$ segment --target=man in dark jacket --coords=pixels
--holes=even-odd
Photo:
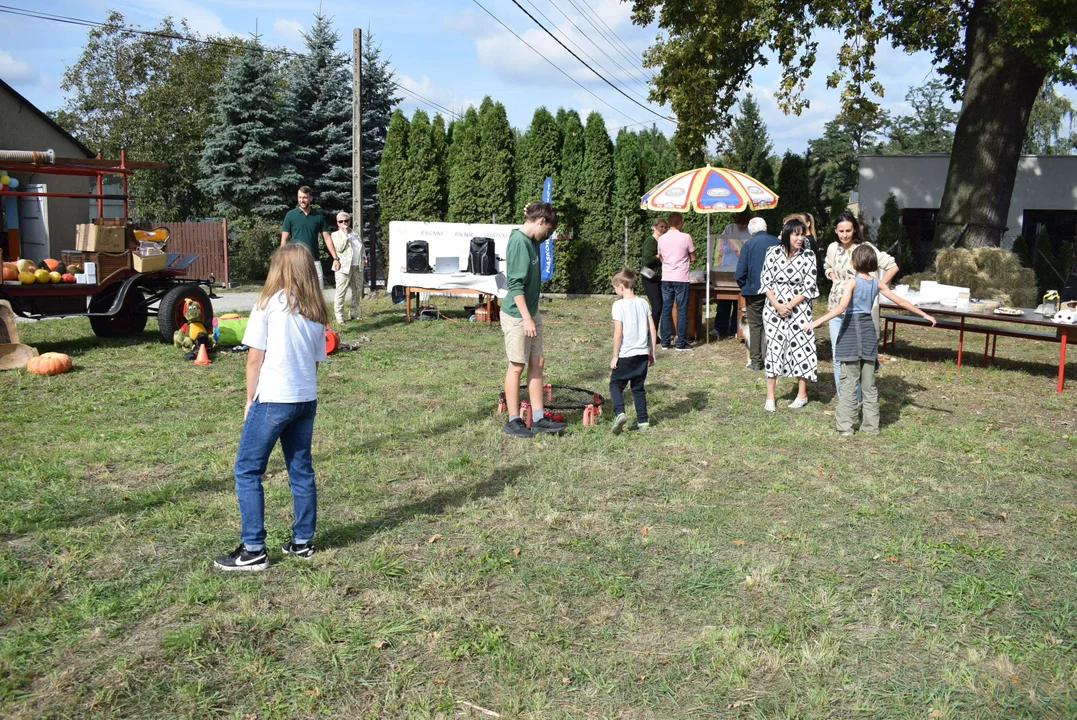
[[[764,367],[765,343],[763,319],[763,311],[767,296],[761,293],[761,285],[760,278],[767,250],[771,247],[781,244],[779,238],[767,233],[766,221],[762,218],[756,217],[749,220],[748,227],[751,236],[742,247],[735,274],[735,278],[739,286],[746,305],[746,312],[749,329],[749,343],[750,359],[745,368],[752,370],[762,371]]]

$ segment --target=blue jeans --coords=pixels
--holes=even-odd
[[[315,534],[317,497],[311,455],[312,436],[318,401],[295,403],[263,403],[256,400],[250,406],[243,428],[234,466],[235,486],[241,518],[241,540],[249,551],[264,550],[266,535],[264,525],[264,497],[262,480],[271,453],[279,438],[287,467],[293,500],[294,523],[292,527],[292,541],[298,544],[310,542]]]
[[[837,340],[843,321],[844,315],[840,315],[828,321],[832,350],[832,354],[836,354],[836,346]],[[833,369],[835,381],[835,387],[836,395],[840,396],[840,385],[841,363],[834,359],[833,364]],[[862,402],[862,385],[858,379],[856,387],[857,388],[856,403]]]
[[[662,294],[662,314],[660,332],[660,342],[663,347],[670,347],[672,331],[671,324],[674,301],[677,307],[677,335],[676,348],[683,348],[687,346],[687,326],[689,282],[668,282],[663,280],[661,284]]]

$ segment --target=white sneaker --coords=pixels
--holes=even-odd
[[[793,402],[788,405],[789,408],[794,409],[800,408],[806,406],[808,403],[808,397],[797,397]]]
[[[765,404],[764,410],[768,412],[776,412],[776,405],[774,400],[768,399]]]

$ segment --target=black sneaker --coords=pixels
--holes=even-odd
[[[514,437],[525,438],[530,438],[533,434],[532,430],[528,428],[522,419],[517,418],[506,422],[502,429],[503,433]]]
[[[531,426],[531,433],[560,433],[567,427],[567,423],[555,421],[545,417],[535,421],[533,419]]]
[[[282,552],[286,555],[292,555],[307,560],[311,559],[315,551],[315,548],[312,542],[301,544],[297,544],[290,540],[282,546]]]
[[[695,349],[692,345],[687,345],[683,347],[679,347],[675,348],[677,352],[694,351]]]
[[[265,549],[253,552],[248,551],[242,542],[233,552],[217,557],[215,561],[215,566],[224,571],[261,571],[268,568],[268,556]]]

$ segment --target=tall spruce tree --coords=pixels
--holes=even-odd
[[[541,199],[542,188],[546,177],[556,178],[559,172],[561,159],[561,137],[555,118],[545,107],[539,107],[534,113],[523,143],[523,152],[517,157],[517,164],[520,169],[520,181],[517,187],[518,204],[521,208],[528,202]]]
[[[408,152],[410,123],[402,111],[398,109],[392,113],[388,127],[380,167],[379,192],[381,205],[379,218],[383,237],[388,237],[389,225],[391,221],[409,220],[408,211],[409,192],[407,184],[408,164]]]
[[[312,186],[315,192],[315,203],[331,212],[345,210],[350,212],[352,203],[352,126],[352,77],[347,56],[335,48],[341,37],[333,28],[330,19],[319,11],[309,32],[303,34],[307,51],[292,63],[288,98],[287,129],[293,146],[302,183]]]
[[[588,116],[584,130],[584,153],[583,172],[580,179],[580,205],[582,213],[581,236],[588,254],[577,261],[590,267],[590,292],[601,289],[612,275],[623,263],[622,245],[613,238],[610,212],[613,181],[613,148],[603,117],[597,112],[592,112]]]
[[[448,180],[448,141],[444,118],[437,112],[431,122],[431,161],[436,172],[436,178],[438,190],[437,203],[437,210],[438,220],[442,221],[447,218]]]
[[[479,141],[479,124],[478,113],[474,107],[468,107],[463,117],[453,122],[452,143],[449,148],[448,217],[451,222],[471,223],[489,220],[483,217],[482,190],[482,159]]]
[[[527,202],[527,194],[520,189],[528,186],[526,161],[528,154],[529,139],[528,135],[514,128],[514,155],[515,161],[514,165],[515,213],[515,222],[523,222],[524,218],[523,209]]]
[[[562,150],[559,176],[554,179],[554,197],[560,220],[559,235],[566,237],[557,243],[553,283],[553,289],[566,292],[583,292],[590,283],[590,278],[577,260],[583,255],[580,234],[581,211],[580,206],[581,180],[584,170],[584,130],[578,112],[561,108],[558,112],[557,119],[562,138]]]
[[[792,213],[811,212],[815,205],[811,196],[811,181],[805,159],[802,155],[787,151],[783,157],[778,175],[776,191],[780,197],[776,212],[776,218],[778,222],[785,216]]]
[[[672,145],[663,133],[658,130],[653,124],[650,128],[642,130],[639,134],[639,143],[641,151],[641,168],[643,176],[644,191],[650,190],[662,181],[674,174],[676,167],[675,155]]]
[[[216,211],[222,216],[233,218],[251,214],[278,222],[294,203],[294,193],[301,180],[295,168],[290,145],[282,130],[284,89],[278,63],[256,40],[231,59],[222,81],[216,90],[217,101],[213,121],[208,129],[199,165],[203,175],[205,191],[215,202]]]
[[[493,102],[488,95],[481,103],[479,111],[479,144],[482,161],[481,166],[483,213],[490,222],[495,218],[500,222],[510,221],[514,216],[514,184],[515,180],[514,157],[515,142],[512,129],[508,121],[505,107],[499,102]]]
[[[639,136],[631,131],[621,128],[618,133],[614,151],[614,189],[612,201],[613,231],[614,237],[624,232],[626,217],[628,237],[628,266],[638,268],[642,240],[646,231],[646,218],[640,207],[640,199],[644,191]]]
[[[439,212],[443,190],[440,184],[441,174],[439,168],[440,163],[435,146],[433,129],[428,113],[418,108],[414,113],[409,128],[407,156],[407,167],[405,175],[407,194],[405,209],[407,221],[437,221],[441,219]]]
[[[772,148],[767,128],[760,114],[758,103],[750,93],[739,101],[740,112],[735,118],[726,135],[722,138],[720,147],[726,164],[730,169],[738,170],[758,179],[758,175],[768,161]]]
[[[361,129],[362,133],[361,144],[362,223],[361,234],[366,243],[377,242],[381,210],[380,181],[382,157],[386,142],[386,136],[393,107],[402,99],[396,96],[392,70],[387,60],[382,60],[380,45],[373,44],[373,36],[368,32],[365,37],[362,52],[362,81],[360,95],[362,114]],[[379,250],[377,257],[380,265],[385,255]]]

